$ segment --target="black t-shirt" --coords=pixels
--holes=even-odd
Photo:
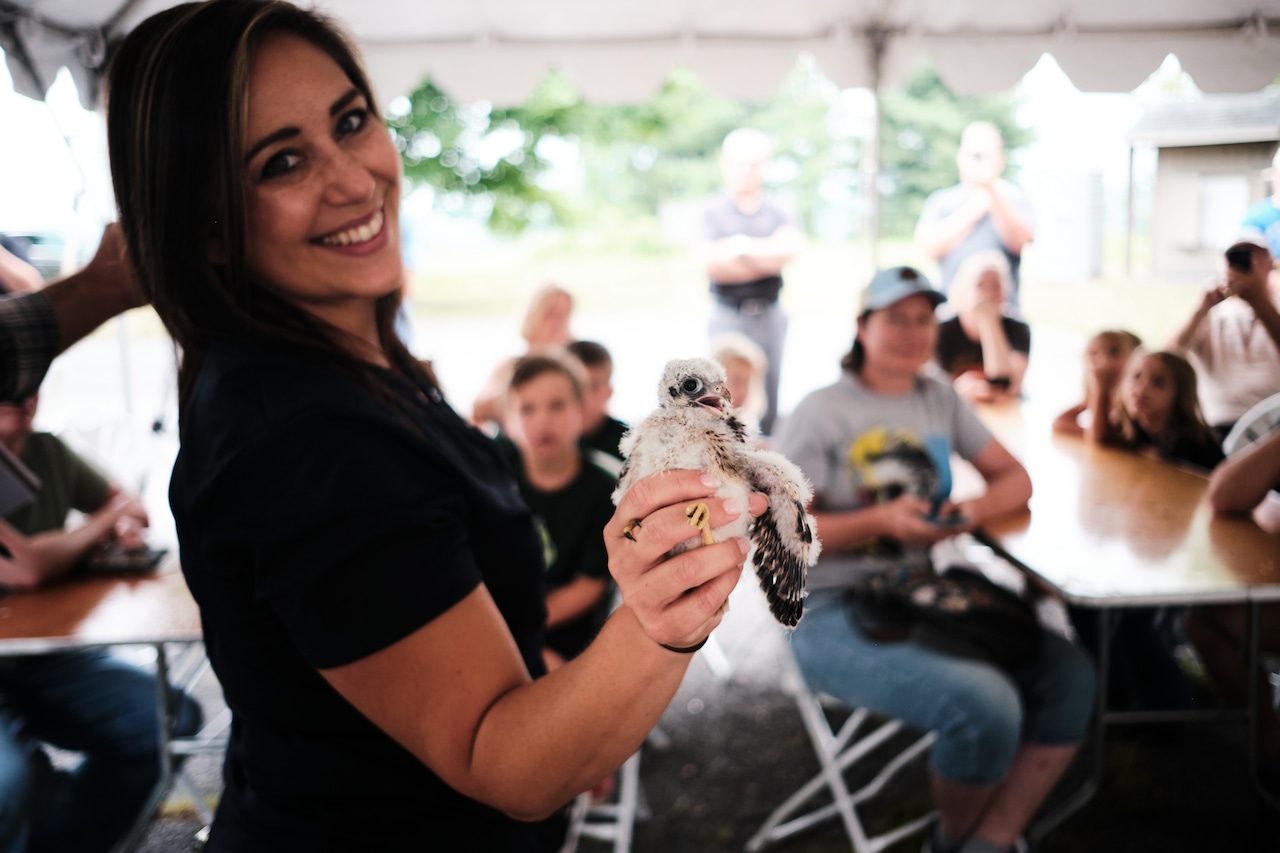
[[[769,237],[781,228],[794,223],[794,219],[780,207],[767,199],[763,200],[759,208],[750,214],[742,212],[727,194],[722,193],[715,196],[703,211],[702,236],[704,240],[713,241],[737,235],[759,238]],[[736,303],[749,299],[757,299],[769,302],[776,300],[783,283],[781,276],[774,275],[736,284],[725,284],[711,280],[710,287],[712,294],[722,301]]]
[[[1207,470],[1211,470],[1225,458],[1220,443],[1212,436],[1197,440],[1184,434],[1180,436],[1168,447],[1161,446],[1135,424],[1135,449],[1154,448],[1165,461],[1180,462]]]
[[[612,493],[617,483],[616,478],[590,462],[584,453],[577,477],[563,488],[554,492],[543,491],[533,486],[525,476],[520,450],[507,438],[501,435],[498,440],[514,472],[522,498],[545,527],[549,541],[546,550],[545,588],[548,592],[559,589],[580,576],[611,581],[603,531],[613,514]],[[590,643],[608,618],[611,602],[608,588],[594,607],[577,619],[546,630],[545,645],[567,658],[575,657]]]
[[[939,366],[953,378],[972,369],[983,369],[983,355],[980,341],[970,339],[965,333],[957,315],[939,323],[936,347],[936,359]],[[1029,355],[1031,340],[1030,328],[1027,323],[1004,315],[1001,319],[1002,327],[1012,351]]]
[[[626,424],[610,416],[606,415],[600,426],[593,432],[582,437],[582,442],[590,447],[608,454],[620,460],[624,459],[619,446],[628,429]]]
[[[221,344],[209,351],[188,403],[170,493],[187,581],[200,608],[208,653],[234,717],[224,772],[225,788],[207,851],[326,850],[535,850],[529,827],[456,792],[345,701],[316,671],[361,659],[404,638],[453,606],[483,582],[496,601],[533,676],[541,675],[541,628],[545,621],[539,573],[541,546],[530,516],[494,443],[462,421],[433,389],[383,371],[378,379],[406,405],[399,414],[338,372],[251,348]]]

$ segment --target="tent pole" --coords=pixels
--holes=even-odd
[[[870,150],[871,167],[868,171],[870,188],[870,258],[873,270],[879,269],[879,254],[882,225],[882,208],[879,181],[881,166],[883,123],[881,90],[883,59],[889,33],[886,28],[877,25],[868,29],[867,33],[870,49],[869,53],[874,112]]]
[[[1134,166],[1135,154],[1134,147],[1131,143],[1128,150],[1128,162],[1126,208],[1125,259],[1125,278],[1132,278],[1132,252],[1133,244],[1135,195],[1134,182]]]

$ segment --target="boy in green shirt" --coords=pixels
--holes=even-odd
[[[126,833],[148,800],[160,774],[160,734],[157,716],[155,676],[98,648],[0,659],[0,841],[0,850],[107,852]],[[0,585],[33,588],[71,572],[98,545],[114,540],[138,546],[148,517],[138,502],[106,479],[54,436],[32,431],[38,399],[34,396],[18,404],[0,403],[0,441],[42,481],[35,502],[0,521]],[[173,733],[186,736],[199,729],[201,711],[191,696],[172,694]],[[77,767],[54,770],[41,746],[42,742],[83,754]],[[72,530],[63,529],[72,508],[86,513],[85,523]]]

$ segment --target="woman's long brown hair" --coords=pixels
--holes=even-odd
[[[1150,351],[1138,348],[1132,354],[1126,368],[1123,385],[1126,389],[1134,368],[1141,359],[1152,357],[1160,361],[1169,371],[1174,384],[1174,397],[1166,428],[1161,436],[1149,436],[1161,454],[1169,453],[1179,440],[1185,438],[1202,443],[1217,442],[1216,438],[1204,419],[1199,404],[1196,372],[1193,366],[1182,356],[1168,351]],[[1137,443],[1139,427],[1127,410],[1123,390],[1116,406],[1116,416],[1123,440],[1130,448]]]
[[[111,170],[123,228],[139,280],[179,350],[179,411],[184,410],[206,352],[215,341],[230,341],[289,353],[310,362],[328,365],[348,375],[382,399],[388,398],[371,365],[342,345],[344,333],[272,292],[245,269],[243,262],[248,226],[241,157],[247,114],[250,60],[265,35],[285,32],[309,41],[334,59],[377,113],[370,85],[354,50],[344,35],[324,17],[278,0],[212,0],[177,6],[154,15],[132,31],[114,51],[108,76],[107,121]],[[382,351],[394,369],[411,376],[422,370],[393,331],[401,296],[399,289],[377,300],[376,317]],[[219,244],[219,264],[210,260],[209,246]]]

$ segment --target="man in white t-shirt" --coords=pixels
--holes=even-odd
[[[1222,437],[1251,406],[1280,390],[1280,310],[1276,309],[1280,290],[1280,276],[1274,271],[1272,256],[1264,237],[1256,231],[1247,231],[1227,251],[1228,261],[1225,274],[1213,280],[1193,313],[1168,341],[1165,348],[1187,356],[1196,368],[1199,380],[1200,400],[1205,419]]]

